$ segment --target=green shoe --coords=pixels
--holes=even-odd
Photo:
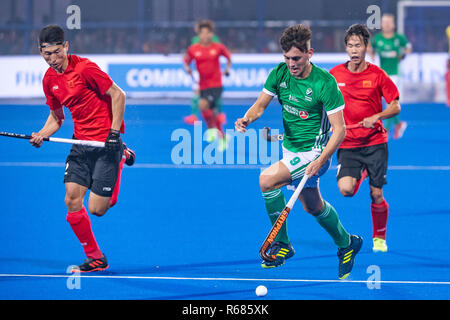
[[[374,239],[373,237],[373,247],[372,249],[374,253],[379,252],[387,252],[388,250],[387,244],[385,239],[375,237]]]
[[[225,151],[227,149],[230,138],[231,138],[229,134],[225,134],[225,136],[219,140],[219,144],[218,151],[221,152]]]
[[[358,253],[362,246],[363,240],[361,237],[354,235],[350,235],[350,244],[348,247],[339,249],[337,254],[339,259],[339,279],[342,280],[348,277],[353,268],[355,256]]]
[[[206,131],[206,141],[210,143],[216,140],[218,136],[218,130],[215,128],[211,128]]]
[[[294,249],[290,243],[288,244],[281,242],[277,241],[272,244],[269,254],[269,255],[273,255],[277,257],[275,261],[266,261],[264,260],[261,265],[264,268],[271,268],[278,267],[284,264],[285,260],[290,258],[291,257],[295,254],[295,250]]]

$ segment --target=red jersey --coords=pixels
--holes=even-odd
[[[111,97],[105,94],[113,83],[112,79],[95,64],[88,59],[79,57],[75,55],[68,55],[69,63],[65,71],[60,74],[51,68],[48,69],[43,78],[43,88],[46,98],[46,104],[53,110],[61,109],[63,105],[67,107],[71,113],[74,124],[74,134],[76,139],[85,140],[105,141],[110,131],[112,120],[112,110]],[[120,131],[124,132],[124,123]]]
[[[200,77],[199,84],[200,90],[211,88],[222,87],[222,75],[220,67],[219,56],[225,56],[229,61],[231,58],[230,53],[224,45],[220,43],[212,43],[207,46],[202,46],[199,42],[190,46],[184,58],[185,62],[189,65],[194,59],[196,63],[196,67]]]
[[[359,73],[350,72],[347,68],[347,62],[331,69],[330,72],[336,79],[345,101],[345,107],[343,113],[346,125],[357,124],[366,118],[378,113],[382,112],[382,97],[384,97],[387,103],[399,98],[399,93],[397,88],[385,71],[375,65],[368,63],[368,67],[363,71]],[[347,130],[347,134],[343,142],[341,143],[340,148],[354,148],[375,145],[387,142],[387,134],[385,129],[381,120],[377,121],[380,127],[370,128],[356,128]]]

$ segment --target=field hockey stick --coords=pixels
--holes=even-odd
[[[289,201],[277,219],[265,240],[262,245],[259,252],[262,259],[269,262],[276,260],[276,256],[270,255],[267,253],[279,232],[292,208],[293,207],[305,184],[308,179],[308,175],[304,174],[304,175]]]
[[[265,140],[270,142],[283,141],[284,139],[284,134],[279,134],[271,135],[270,132],[271,129],[268,127],[266,127],[262,129],[262,135]],[[348,125],[347,124],[346,129],[351,129],[360,128],[364,127],[360,124],[358,123],[356,124]],[[376,126],[377,130],[382,131],[382,127],[379,123],[375,123],[374,126],[375,128]]]
[[[52,137],[46,137],[42,139],[45,141],[62,143],[73,144],[95,147],[104,147],[106,143],[102,142],[96,141],[81,140],[71,139]],[[4,136],[13,138],[17,138],[26,139],[28,140],[32,138],[32,136],[23,134],[12,133],[6,132],[0,132],[0,136]]]

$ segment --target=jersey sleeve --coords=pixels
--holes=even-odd
[[[58,99],[51,93],[50,89],[50,85],[47,79],[45,78],[44,77],[43,84],[43,89],[46,99],[46,103],[49,107],[52,110],[62,109],[62,106]]]
[[[394,83],[388,75],[383,70],[380,76],[380,87],[382,96],[383,96],[388,104],[394,100],[399,98],[399,93],[398,89]]]
[[[273,69],[272,70],[269,75],[265,82],[263,90],[263,92],[269,95],[274,97],[274,96],[278,95],[278,80],[277,73],[278,67],[277,67]]]
[[[100,69],[96,63],[88,61],[84,67],[81,72],[81,76],[83,77],[90,88],[97,92],[101,95],[105,95],[110,88],[112,86],[113,82],[109,75]]]
[[[220,44],[219,44],[221,47],[221,55],[225,56],[228,60],[231,60],[231,55],[229,51],[225,46],[226,45]]]
[[[192,51],[192,47],[193,46],[189,47],[183,59],[186,64],[190,64],[194,58]]]
[[[326,111],[328,115],[335,113],[344,109],[344,105],[345,105],[342,93],[341,92],[334,77],[330,75],[324,83],[321,94],[320,95],[323,106]]]

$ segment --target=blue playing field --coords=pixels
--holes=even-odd
[[[389,253],[373,254],[371,239],[372,228],[368,182],[364,182],[355,198],[344,198],[339,194],[336,184],[336,160],[320,182],[322,195],[337,209],[344,227],[350,232],[361,235],[365,240],[350,278],[345,281],[337,280],[338,263],[335,246],[326,232],[297,203],[288,219],[288,230],[297,254],[280,268],[264,269],[260,268],[259,247],[271,228],[257,182],[263,164],[249,162],[251,150],[246,150],[247,159],[244,164],[207,165],[204,161],[198,165],[177,165],[173,163],[172,151],[179,141],[172,141],[171,136],[176,129],[186,129],[194,137],[194,129],[184,124],[181,118],[189,113],[189,106],[163,105],[131,105],[127,106],[125,142],[138,154],[135,166],[124,168],[119,203],[102,218],[91,216],[94,232],[101,248],[108,257],[110,267],[107,271],[75,278],[66,272],[68,266],[81,263],[85,258],[82,248],[65,219],[63,174],[65,158],[71,145],[47,143],[40,149],[32,148],[26,140],[1,137],[0,175],[2,180],[2,207],[0,219],[0,299],[216,299],[237,300],[256,299],[254,289],[262,283],[269,291],[265,299],[450,299],[450,256],[448,252],[450,212],[447,183],[450,179],[450,109],[442,105],[416,104],[403,106],[402,118],[409,123],[403,139],[389,142],[389,168],[385,196],[390,206],[388,226]],[[0,106],[0,130],[28,134],[41,128],[48,114],[47,106]],[[275,102],[252,128],[281,128],[280,108]],[[226,128],[233,128],[235,119],[243,114],[249,105],[223,107],[228,117]],[[73,128],[70,117],[55,136],[71,138]],[[287,200],[292,192],[284,189]],[[208,144],[204,143],[201,150],[206,150]]]

